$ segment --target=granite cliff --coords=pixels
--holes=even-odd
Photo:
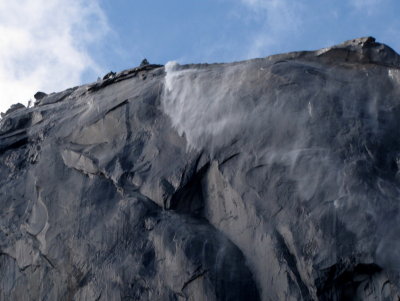
[[[400,56],[390,48],[369,37],[353,40],[318,51],[289,53],[235,63],[179,65],[171,62],[164,66],[147,64],[118,73],[110,73],[98,82],[50,94],[39,93],[34,107],[13,106],[0,121],[0,300],[399,300],[400,293]]]

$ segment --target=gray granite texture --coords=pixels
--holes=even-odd
[[[181,65],[171,62],[164,66],[148,64],[108,76],[98,82],[38,97],[34,107],[15,106],[0,119],[0,300],[385,300],[399,300],[400,289],[400,57],[390,48],[369,37],[349,41],[333,47],[311,52],[297,52],[233,63]]]

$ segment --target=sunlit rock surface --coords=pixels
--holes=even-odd
[[[43,96],[30,108],[16,107],[2,116],[0,128],[0,300],[398,300],[400,284],[400,57],[391,49],[368,37],[313,52],[298,52],[228,64],[179,65],[169,62],[165,67],[151,64],[118,73],[99,82]]]

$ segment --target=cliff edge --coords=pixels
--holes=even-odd
[[[107,76],[98,82],[39,97],[34,107],[13,106],[0,121],[0,300],[397,300],[400,296],[400,243],[398,239],[400,234],[400,56],[389,47],[368,36],[328,48],[310,52],[297,52],[226,64],[181,65],[171,62],[164,66],[148,64]]]

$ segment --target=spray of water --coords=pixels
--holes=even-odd
[[[255,60],[236,64],[192,65],[181,66],[175,62],[169,62],[165,67],[165,86],[162,104],[164,112],[171,118],[172,124],[179,134],[185,136],[190,148],[213,150],[229,146],[234,140],[242,143],[240,151],[257,154],[254,163],[239,163],[251,169],[255,166],[278,164],[286,167],[286,177],[296,182],[296,190],[292,193],[313,210],[329,203],[333,204],[338,216],[343,216],[348,229],[355,232],[365,227],[365,221],[360,216],[368,215],[379,226],[370,235],[377,238],[377,261],[385,265],[395,262],[391,258],[388,263],[383,259],[394,257],[384,252],[393,243],[393,239],[379,222],[385,219],[385,224],[395,225],[385,213],[399,199],[398,195],[388,197],[377,189],[375,194],[371,193],[379,181],[388,183],[385,187],[392,185],[388,179],[382,180],[378,174],[374,174],[374,167],[382,150],[380,143],[389,143],[380,140],[384,131],[390,131],[382,121],[382,112],[389,112],[396,105],[393,101],[399,96],[386,94],[383,98],[381,91],[390,85],[398,85],[400,76],[396,70],[368,69],[363,76],[357,69],[328,69],[315,63],[296,61],[283,61]],[[393,221],[397,222],[397,217],[392,217]],[[381,80],[376,82],[378,75]],[[359,144],[354,144],[354,138]]]

